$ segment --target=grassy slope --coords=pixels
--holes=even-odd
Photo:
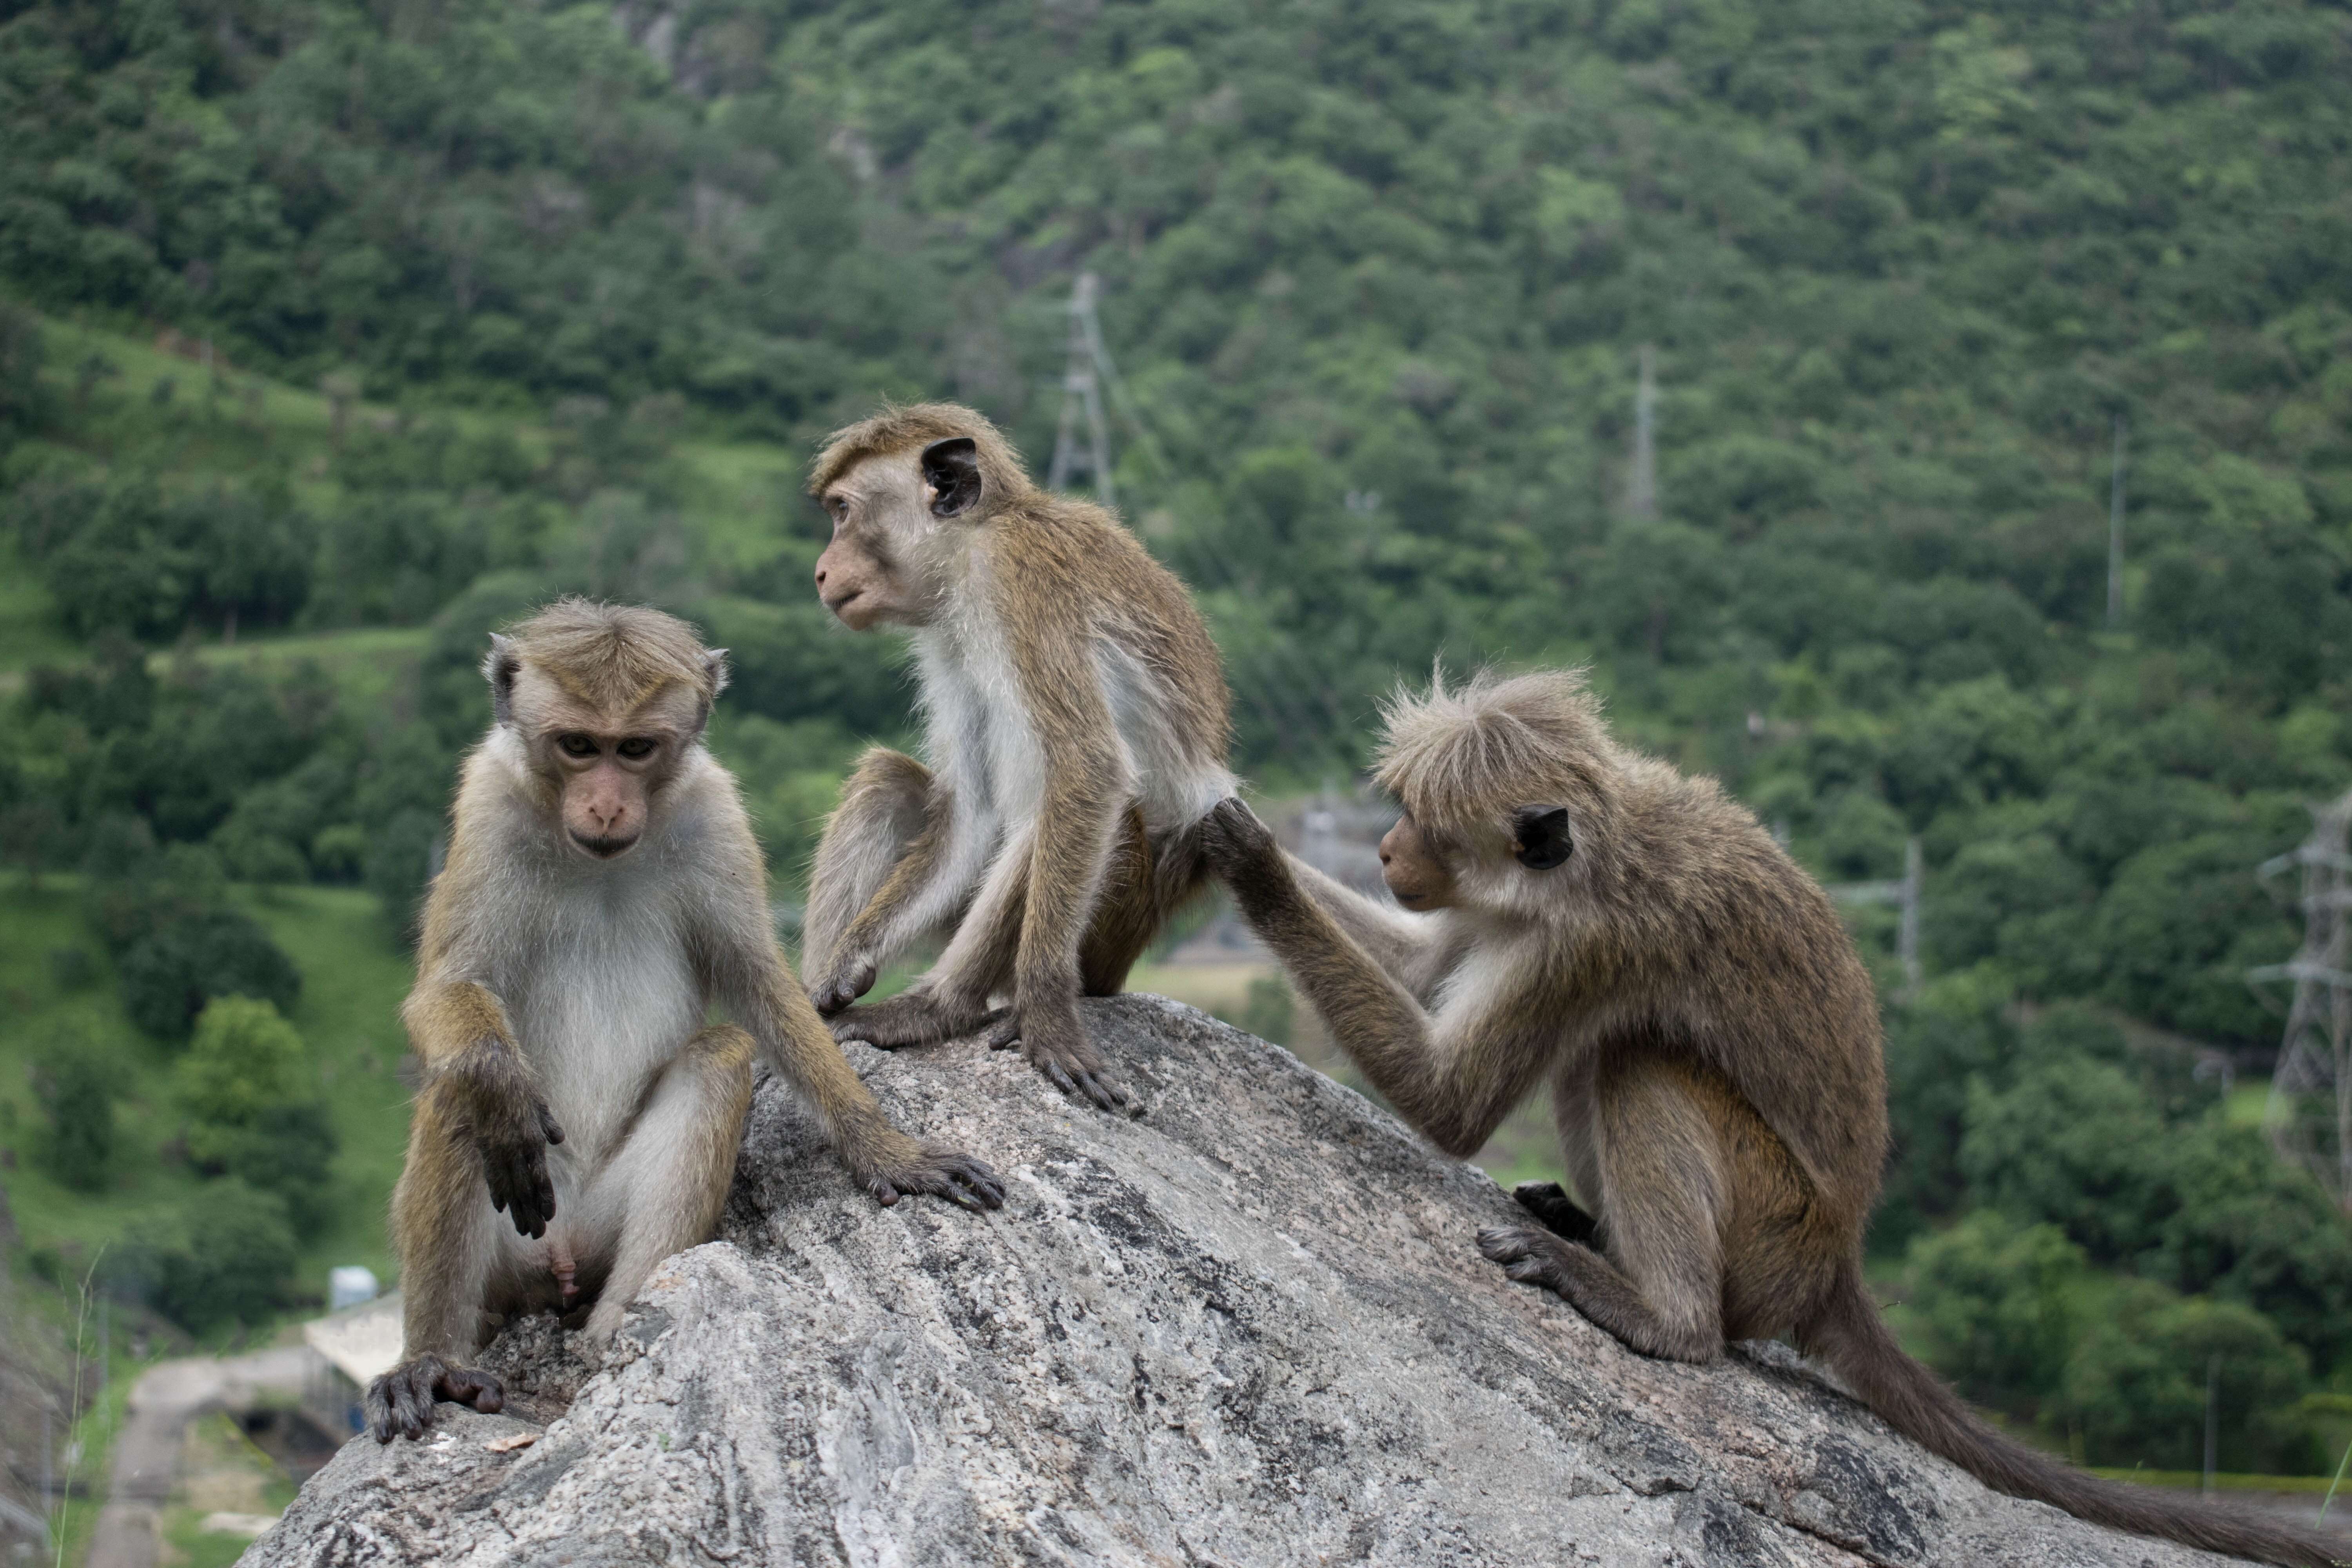
[[[165,1152],[181,1130],[172,1100],[173,1051],[140,1036],[125,1019],[104,955],[83,925],[75,879],[50,877],[37,892],[13,877],[0,893],[0,989],[9,1005],[0,1023],[0,1141],[17,1151],[16,1167],[8,1173],[8,1197],[27,1246],[66,1246],[85,1260],[140,1216],[183,1195],[191,1173]],[[373,897],[353,889],[303,887],[247,900],[304,973],[304,993],[291,1017],[312,1051],[341,1146],[335,1166],[339,1218],[304,1247],[298,1283],[304,1291],[323,1294],[328,1267],[357,1261],[389,1278],[392,1267],[381,1215],[405,1138],[407,1094],[397,1073],[404,1047],[394,1011],[408,983],[409,964],[387,939]],[[119,1072],[117,1173],[105,1192],[87,1195],[61,1186],[38,1167],[26,1068],[33,1052],[69,1021],[87,1028]],[[98,967],[90,984],[69,990],[58,985],[48,955],[69,946],[89,952]]]

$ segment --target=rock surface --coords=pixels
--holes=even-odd
[[[352,1441],[242,1561],[257,1568],[321,1564],[2029,1564],[2169,1568],[2215,1558],[2086,1526],[2048,1507],[2001,1497],[1893,1435],[1777,1345],[1746,1346],[1707,1369],[1649,1361],[1627,1352],[1555,1297],[1509,1281],[1474,1249],[1479,1225],[1519,1216],[1485,1173],[1432,1152],[1382,1111],[1273,1047],[1171,1001],[1129,995],[1086,1005],[1104,1053],[1147,1107],[1132,1122],[1101,1115],[1058,1096],[1016,1056],[965,1044],[887,1055],[853,1045],[852,1058],[901,1126],[979,1152],[1009,1180],[1006,1208],[980,1217],[924,1199],[883,1210],[852,1190],[793,1095],[771,1082],[757,1096],[720,1237],[659,1268],[605,1364],[591,1373],[546,1320],[517,1325],[493,1350],[523,1415],[479,1416],[450,1405],[424,1443]]]

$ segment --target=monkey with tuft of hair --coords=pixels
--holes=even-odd
[[[1018,1045],[1052,1083],[1115,1110],[1129,1103],[1081,1026],[1076,998],[1113,993],[1172,911],[1199,889],[1204,874],[1195,842],[1202,814],[1230,791],[1227,695],[1215,647],[1182,585],[1101,507],[1039,489],[993,426],[969,408],[936,404],[890,409],[835,434],[814,461],[809,488],[832,518],[833,537],[814,569],[822,600],[853,631],[886,624],[912,633],[930,765],[886,748],[868,752],[846,784],[814,859],[805,926],[804,973],[836,1036],[887,1047],[936,1040],[992,1024],[992,1045]],[[890,959],[924,936],[951,933],[938,963],[904,994],[852,1008]]]
[[[702,731],[726,676],[722,650],[706,649],[687,624],[655,611],[568,599],[549,606],[493,643],[486,666],[495,723],[467,760],[453,809],[450,853],[428,896],[415,985],[401,1013],[424,1074],[392,1215],[404,1292],[404,1361],[367,1390],[369,1426],[379,1442],[423,1434],[440,1398],[495,1412],[504,1396],[496,1378],[469,1365],[488,1318],[537,1308],[583,1309],[591,1343],[609,1342],[632,1299],[661,1259],[709,1236],[729,1188],[759,1060],[804,1095],[853,1178],[884,1205],[921,1192],[977,1208],[1001,1205],[1003,1185],[980,1160],[919,1142],[890,1126],[786,965],[770,924],[765,868],[730,775],[703,747]],[[714,1004],[735,1023],[706,1023]]]
[[[2352,1552],[2317,1531],[2091,1478],[2000,1434],[1899,1347],[1863,1282],[1863,1243],[1887,1144],[1883,1041],[1872,983],[1825,893],[1719,786],[1618,745],[1579,673],[1540,672],[1394,699],[1377,773],[1405,811],[1381,847],[1385,878],[1402,910],[1377,905],[1288,857],[1238,799],[1213,807],[1204,826],[1203,852],[1341,1045],[1398,1113],[1450,1154],[1469,1157],[1520,1100],[1547,1083],[1580,1205],[1554,1184],[1523,1185],[1517,1195],[1541,1226],[1487,1227],[1477,1245],[1513,1279],[1551,1289],[1635,1352],[1703,1363],[1732,1339],[1785,1336],[1833,1368],[1888,1425],[2005,1493],[2043,1500],[2099,1524],[2284,1564],[2330,1564]]]

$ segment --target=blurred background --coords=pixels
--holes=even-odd
[[[559,591],[654,602],[695,619],[735,665],[711,737],[752,800],[787,918],[831,793],[860,744],[909,736],[908,689],[895,644],[833,626],[808,582],[824,531],[798,485],[813,441],[889,395],[973,403],[1065,489],[1103,495],[1195,590],[1229,661],[1244,769],[1295,845],[1346,873],[1387,820],[1355,782],[1382,691],[1433,664],[1587,662],[1628,738],[1733,788],[1842,899],[1885,995],[1895,1142],[1872,1273],[1913,1348],[2021,1435],[2112,1472],[2321,1498],[2352,1442],[2352,1071],[2345,815],[2352,734],[2352,16],[2340,4],[1758,0],[631,0],[614,5],[428,0],[0,1],[0,1542],[79,1553],[120,1455],[131,1378],[155,1358],[251,1353],[394,1278],[383,1227],[412,1085],[394,1012],[457,758],[488,721],[477,666],[488,629]],[[150,1500],[180,1561],[226,1562],[335,1427],[345,1393],[312,1365],[168,1434],[183,1479]],[[1338,1067],[1272,969],[1208,911],[1137,976]],[[1539,1110],[1481,1156],[1505,1180],[1557,1171]]]

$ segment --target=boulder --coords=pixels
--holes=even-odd
[[[926,1198],[883,1209],[852,1188],[794,1095],[772,1081],[757,1093],[720,1237],[661,1267],[602,1365],[589,1367],[549,1319],[513,1324],[488,1354],[515,1394],[509,1414],[483,1417],[450,1405],[424,1442],[352,1440],[242,1561],[257,1568],[341,1564],[981,1564],[1257,1565],[2021,1563],[2168,1567],[2215,1558],[2083,1524],[2049,1507],[2000,1496],[1895,1435],[1780,1345],[1745,1344],[1711,1367],[1670,1364],[1629,1353],[1556,1297],[1510,1281],[1474,1248],[1479,1226],[1522,1216],[1482,1171],[1436,1153],[1381,1110],[1272,1047],[1172,1001],[1132,994],[1084,1005],[1096,1039],[1145,1108],[1135,1121],[1102,1115],[1059,1095],[1013,1054],[964,1043],[888,1055],[854,1045],[851,1058],[900,1126],[976,1151],[1008,1178],[1007,1206],[979,1216]]]

